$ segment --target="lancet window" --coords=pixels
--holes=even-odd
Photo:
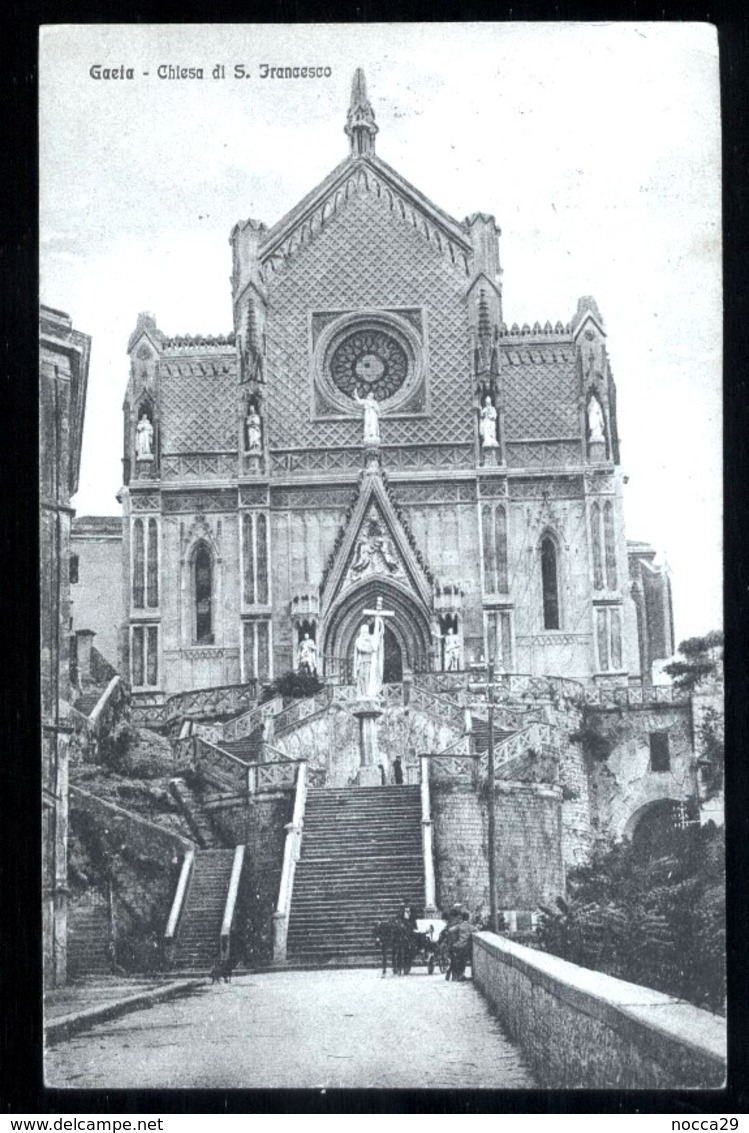
[[[486,648],[486,659],[494,661],[496,671],[509,672],[513,671],[512,624],[510,610],[490,610],[485,612]]]
[[[618,586],[614,505],[612,500],[606,500],[602,507],[597,500],[591,505],[590,514],[594,585],[595,590],[616,590]]]
[[[596,622],[596,641],[598,657],[598,671],[618,671],[622,669],[623,660],[622,655],[622,616],[620,607],[606,607],[595,610]]]
[[[157,625],[144,625],[133,625],[131,632],[131,682],[133,688],[152,687],[157,687],[159,678],[158,653],[158,638],[159,630]]]
[[[558,630],[560,626],[560,614],[557,546],[551,535],[547,535],[542,539],[540,551],[544,629],[549,630]]]
[[[244,513],[242,524],[242,540],[244,579],[244,601],[246,605],[267,604],[269,600],[268,555],[268,522],[265,513]]]
[[[507,544],[507,516],[505,507],[501,504],[484,503],[482,507],[482,533],[484,576],[484,588],[486,593],[506,593],[508,589]]]
[[[195,551],[193,566],[193,589],[195,616],[195,642],[199,644],[213,644],[214,639],[213,618],[213,565],[211,553],[206,543],[200,543]]]
[[[156,608],[159,604],[158,528],[157,520],[153,518],[148,519],[138,518],[133,522],[132,535],[132,604],[135,609]]]
[[[271,679],[270,648],[270,623],[268,619],[253,619],[244,619],[243,626],[243,658],[244,680],[250,680],[256,678],[261,684]]]

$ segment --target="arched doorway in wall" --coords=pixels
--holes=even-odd
[[[682,804],[679,799],[661,798],[650,802],[641,807],[632,814],[626,824],[623,833],[642,852],[649,857],[656,857],[661,854],[669,836],[680,824],[683,819],[688,820],[691,816],[691,803]]]
[[[393,613],[385,619],[384,666],[383,678],[386,683],[401,681],[404,667],[416,672],[426,672],[430,666],[431,634],[428,612],[419,598],[404,586],[391,580],[366,579],[362,584],[349,590],[330,611],[325,620],[324,643],[325,670],[327,674],[346,674],[345,680],[352,680],[354,643],[363,622],[372,622],[372,618],[364,612],[375,609],[378,597],[382,599],[382,608]]]

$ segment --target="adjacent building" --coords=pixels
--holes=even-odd
[[[43,850],[43,945],[45,982],[49,987],[66,981],[67,881],[67,747],[72,733],[71,720],[70,640],[71,620],[70,577],[71,499],[77,490],[91,343],[90,337],[73,328],[69,315],[43,305],[40,314],[40,527],[41,667]]]

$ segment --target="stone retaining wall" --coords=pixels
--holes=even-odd
[[[491,933],[477,933],[473,939],[473,980],[495,1009],[513,1039],[520,1043],[539,1081],[545,1088],[628,1089],[721,1088],[726,1079],[726,1040],[724,1020],[668,995],[580,967],[558,958],[517,944]]]

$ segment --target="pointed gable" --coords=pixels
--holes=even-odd
[[[321,609],[323,613],[330,609],[336,600],[350,588],[367,579],[376,577],[390,579],[413,591],[427,605],[431,603],[432,580],[427,568],[416,551],[412,535],[398,514],[388,495],[379,470],[367,472],[363,480],[359,495],[342,539],[330,563],[321,587]]]

